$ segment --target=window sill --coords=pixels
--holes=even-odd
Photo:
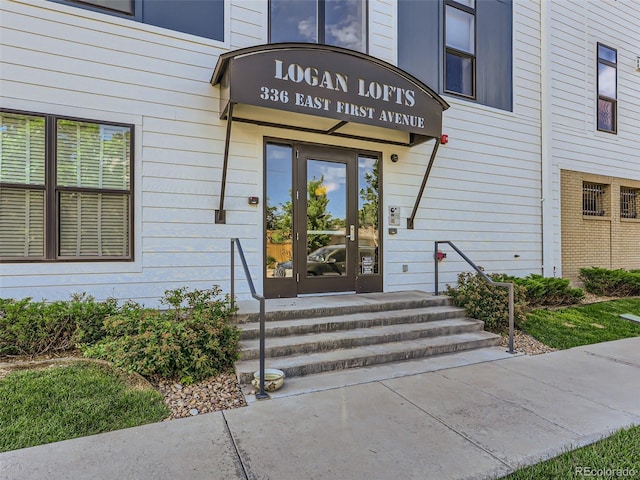
[[[620,223],[625,223],[640,224],[640,218],[623,218],[621,217],[620,221],[622,222]]]
[[[592,221],[609,221],[609,223],[612,219],[611,216],[599,216],[583,215],[583,220]]]
[[[75,275],[89,275],[93,277],[102,274],[113,275],[140,274],[142,270],[142,263],[140,259],[132,261],[112,261],[62,262],[40,261],[14,262],[4,262],[0,264],[2,273],[0,277],[3,289],[24,285],[26,276],[32,275],[40,277],[48,275],[54,276],[60,284],[72,284],[64,278],[71,278]]]

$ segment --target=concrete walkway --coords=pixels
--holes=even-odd
[[[319,378],[314,389],[310,380],[285,385],[272,399],[251,403],[248,407],[119,431],[0,454],[0,476],[1,480],[176,479],[265,479],[282,480],[315,479],[421,479],[494,479],[522,466],[592,442],[620,428],[640,424],[640,337],[535,356],[507,356],[494,350],[486,359],[452,355],[435,371],[414,372],[407,366],[383,370],[369,369],[341,377],[343,386],[331,388]]]

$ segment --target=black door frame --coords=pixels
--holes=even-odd
[[[291,181],[294,225],[293,232],[293,248],[292,277],[275,278],[267,275],[268,270],[264,261],[263,274],[264,294],[266,298],[291,297],[307,294],[341,292],[367,293],[383,291],[383,251],[381,226],[383,222],[382,211],[382,152],[306,142],[300,142],[265,136],[263,147],[263,165],[266,165],[268,144],[288,146],[292,148],[292,177]],[[306,187],[307,159],[314,159],[347,164],[347,185],[350,190],[347,207],[351,212],[356,237],[358,233],[358,195],[362,186],[358,184],[358,162],[361,157],[377,160],[378,188],[378,215],[377,242],[375,246],[376,266],[375,274],[364,275],[359,270],[358,238],[352,242],[348,240],[346,248],[351,248],[350,261],[346,267],[351,272],[344,281],[334,275],[323,280],[314,278],[308,279],[301,273],[307,270],[301,266],[306,264],[306,204],[307,192]],[[264,229],[263,255],[266,260],[267,244],[266,223]],[[267,171],[264,167],[263,189],[267,193]],[[263,203],[263,218],[267,217],[267,199]],[[350,234],[348,222],[346,234]]]
[[[355,232],[357,223],[357,181],[353,181],[357,173],[357,152],[340,148],[303,144],[295,146],[295,152],[297,168],[297,177],[294,184],[295,198],[297,206],[294,223],[294,262],[298,294],[342,292],[356,292],[356,267],[357,241]],[[344,228],[345,265],[334,263],[325,264],[330,275],[315,275],[314,269],[309,268],[307,256],[307,249],[309,232],[307,228],[308,206],[307,180],[309,161],[317,161],[332,164],[344,165],[345,171],[346,203],[345,207],[346,217],[346,224]],[[354,234],[350,233],[351,226]]]

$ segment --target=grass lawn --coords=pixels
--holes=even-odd
[[[621,430],[609,437],[591,445],[574,450],[538,464],[523,468],[503,478],[506,480],[550,480],[554,479],[563,480],[591,478],[606,479],[622,478],[635,479],[640,478],[640,426]]]
[[[631,337],[640,336],[640,324],[620,318],[620,314],[630,313],[640,316],[640,297],[623,299],[553,310],[538,309],[527,313],[527,318],[521,326],[522,330],[529,334],[550,347],[562,349]]]
[[[164,403],[162,395],[154,389],[140,389],[128,384],[125,377],[107,366],[89,363],[75,363],[70,365],[50,367],[44,370],[31,370],[11,373],[0,380],[0,452],[110,431],[160,421],[170,413]]]

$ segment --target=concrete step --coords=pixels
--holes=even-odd
[[[282,370],[287,377],[307,375],[341,369],[360,367],[396,361],[401,361],[429,356],[499,345],[500,336],[484,331],[475,331],[461,334],[422,338],[400,342],[384,343],[330,351],[284,357],[267,358],[266,363],[266,368],[276,368]],[[254,360],[236,361],[236,373],[241,384],[249,384],[253,377],[253,373],[259,369],[259,360]]]
[[[265,317],[267,321],[336,316],[358,313],[366,313],[397,310],[403,310],[426,307],[452,305],[452,298],[442,295],[435,296],[422,291],[404,291],[398,292],[362,294],[352,295],[335,295],[281,299],[267,299],[265,305]],[[234,316],[236,322],[241,324],[258,321],[258,303],[255,299],[238,302],[239,310]]]
[[[265,357],[279,357],[312,353],[384,343],[397,342],[422,338],[457,334],[482,330],[484,325],[482,321],[460,317],[429,321],[422,323],[415,321],[399,324],[395,323],[381,326],[364,326],[347,330],[343,329],[323,329],[321,333],[271,337],[268,333],[265,349]],[[259,339],[241,341],[241,360],[259,359]]]
[[[452,318],[464,316],[464,309],[446,305],[423,307],[391,311],[387,310],[371,312],[353,313],[333,316],[302,318],[287,320],[265,322],[265,329],[266,337],[271,342],[274,337],[341,331],[352,329],[409,323],[419,323]],[[259,322],[252,322],[239,325],[242,330],[241,340],[259,339]]]

